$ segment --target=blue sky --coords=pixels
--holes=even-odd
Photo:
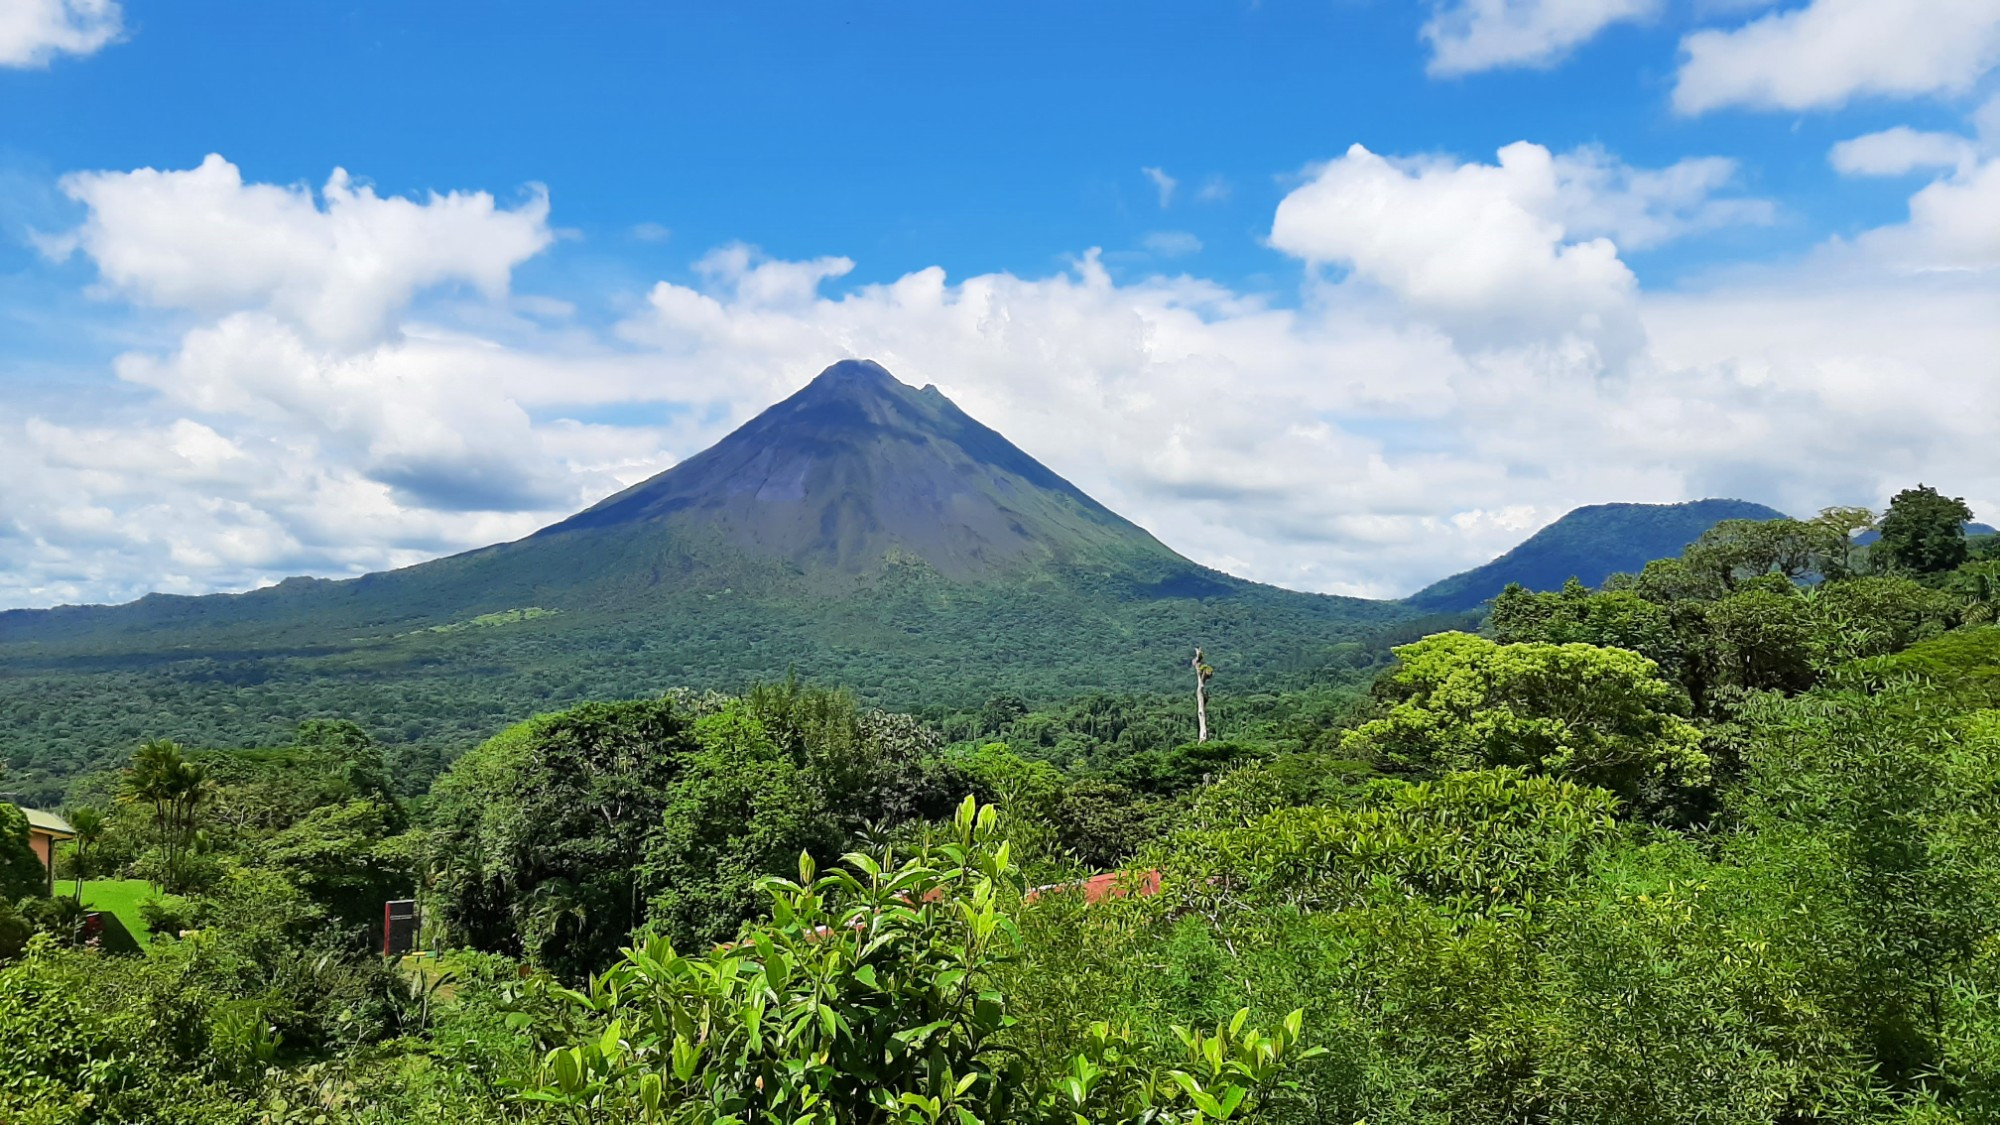
[[[0,605],[242,588],[296,572],[349,574],[518,534],[685,455],[845,353],[876,354],[911,382],[935,382],[1045,460],[1199,560],[1298,587],[1393,595],[1490,555],[1578,502],[1685,499],[1723,488],[1793,509],[1881,500],[1910,474],[2000,504],[2000,473],[1951,429],[1994,388],[1999,124],[2000,7],[1991,0],[1509,0],[796,5],[244,4],[0,0],[0,400],[16,429],[0,521]]]
[[[1907,193],[1878,183],[1841,181],[1825,160],[1831,143],[1892,124],[1951,125],[1950,106],[1871,103],[1836,112],[1676,114],[1669,105],[1680,36],[1701,22],[1689,8],[1669,7],[1644,25],[1615,25],[1558,66],[1427,77],[1421,4],[1337,0],[1279,3],[1019,3],[1000,9],[925,3],[830,5],[592,5],[558,15],[544,3],[252,5],[126,3],[127,37],[89,61],[0,73],[11,161],[29,176],[75,170],[184,167],[219,151],[257,181],[318,183],[338,164],[394,194],[477,187],[503,196],[539,181],[559,200],[558,224],[583,233],[583,243],[537,264],[552,285],[589,284],[598,269],[639,282],[685,267],[689,249],[748,239],[780,258],[846,254],[861,263],[850,280],[881,280],[934,263],[955,273],[1045,270],[1085,246],[1137,249],[1154,229],[1186,229],[1203,240],[1203,274],[1246,283],[1297,269],[1262,246],[1272,208],[1299,170],[1359,142],[1378,152],[1439,152],[1479,158],[1524,137],[1558,150],[1596,143],[1643,167],[1700,154],[1742,159],[1745,187],[1784,201],[1784,222],[1635,259],[1643,278],[1668,281],[1701,262],[1784,251],[1899,217]],[[677,237],[656,248],[618,244],[639,223],[664,225]],[[1142,168],[1160,167],[1181,182],[1166,214]],[[1194,201],[1212,178],[1229,190],[1223,202]]]

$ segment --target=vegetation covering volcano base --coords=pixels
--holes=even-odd
[[[269,745],[305,716],[349,716],[418,757],[443,758],[510,722],[583,699],[645,696],[672,686],[733,689],[794,673],[847,685],[872,704],[973,706],[1001,692],[1049,701],[1087,690],[1164,690],[1179,683],[1196,645],[1241,688],[1352,661],[1354,646],[1417,614],[1403,605],[1283,591],[1198,566],[1087,496],[935,391],[905,386],[872,362],[841,363],[701,454],[526,539],[346,582],[296,578],[247,595],[150,596],[130,605],[0,613],[0,715],[16,774],[8,787],[26,792],[159,735],[210,745]]]

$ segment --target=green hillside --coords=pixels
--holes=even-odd
[[[1784,514],[1760,504],[1733,499],[1707,499],[1675,504],[1614,503],[1577,508],[1494,561],[1436,582],[1404,600],[1408,605],[1430,613],[1474,610],[1513,582],[1534,590],[1557,590],[1572,576],[1593,587],[1615,572],[1636,572],[1653,559],[1673,556],[1716,524],[1729,519],[1769,520]]]
[[[93,636],[86,644],[17,643],[0,647],[0,722],[9,730],[14,789],[120,756],[143,737],[171,737],[197,745],[259,745],[281,740],[304,717],[351,717],[382,738],[444,756],[512,721],[583,699],[644,697],[673,686],[731,689],[789,674],[850,685],[867,701],[900,707],[977,704],[1002,691],[1050,701],[1086,690],[1173,690],[1187,677],[1186,658],[1200,644],[1228,681],[1241,685],[1295,680],[1410,614],[1396,605],[1317,597],[1234,581],[1206,597],[1159,596],[1103,576],[1053,573],[1008,583],[957,585],[914,566],[841,596],[818,595],[802,583],[672,589],[632,611],[590,605],[464,630],[410,632],[400,621],[364,634],[320,627],[304,612],[265,642],[239,624]]]

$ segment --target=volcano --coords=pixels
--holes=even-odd
[[[149,596],[131,604],[0,612],[0,716],[31,775],[61,776],[149,736],[213,745],[277,744],[301,718],[336,715],[445,756],[506,722],[582,699],[634,697],[675,687],[732,689],[793,674],[850,687],[866,701],[902,707],[977,704],[1000,692],[1051,700],[1090,690],[1176,689],[1198,644],[1224,684],[1272,683],[1365,662],[1362,641],[1419,612],[1411,606],[1289,591],[1236,578],[1186,559],[960,409],[934,387],[912,388],[872,361],[839,362],[702,453],[525,538],[356,579],[295,578],[244,595]]]
[[[933,386],[913,389],[870,360],[849,360],[828,368],[802,390],[770,408],[705,451],[535,535],[536,541],[639,527],[694,543],[718,544],[812,574],[851,577],[877,572],[889,561],[918,561],[951,580],[977,581],[1048,564],[1141,562],[1193,566],[1135,525],[1111,511],[952,403]]]

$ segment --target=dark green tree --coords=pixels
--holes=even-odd
[[[979,712],[979,734],[994,735],[1003,733],[1012,722],[1028,713],[1029,709],[1025,701],[1017,693],[1003,693],[989,698]]]
[[[663,817],[648,842],[644,882],[653,897],[649,920],[658,930],[683,943],[728,939],[762,902],[757,880],[790,868],[802,852],[829,863],[861,836],[908,822],[943,816],[968,783],[937,761],[938,737],[907,716],[860,709],[847,693],[790,682],[755,686],[739,699],[707,702],[716,709],[696,720],[693,731],[699,749],[688,756],[666,795]]]
[[[768,733],[759,718],[740,700],[695,724],[700,749],[688,757],[681,776],[670,787],[661,824],[649,842],[645,880],[654,891],[648,912],[652,925],[682,945],[698,947],[730,939],[763,902],[757,881],[796,862],[802,851],[829,862],[840,854],[846,837],[825,792]]]
[[[671,699],[586,705],[517,725],[460,759],[434,788],[432,822],[426,848],[433,887],[432,912],[456,941],[489,950],[522,954],[567,977],[578,978],[609,963],[642,917],[645,898],[639,872],[649,835],[657,831],[672,785],[696,745],[689,715]]]
[[[1946,497],[1930,486],[1922,485],[1897,493],[1879,524],[1880,538],[1870,552],[1879,569],[1904,571],[1919,574],[1932,574],[1951,570],[1967,560],[1964,526],[1973,514],[1963,499]]]
[[[1682,557],[1689,569],[1712,576],[1712,580],[1731,591],[1742,581],[1775,572],[1792,581],[1817,570],[1822,560],[1839,549],[1821,526],[1788,518],[1768,520],[1723,520],[1686,549]]]
[[[270,840],[263,850],[262,860],[282,871],[297,887],[343,924],[369,933],[379,930],[384,901],[407,896],[411,880],[398,855],[384,845],[395,830],[395,813],[375,801],[357,800],[317,808]]]
[[[47,883],[47,870],[30,846],[28,822],[21,810],[10,804],[0,804],[0,901],[10,901],[25,896],[43,894]]]

